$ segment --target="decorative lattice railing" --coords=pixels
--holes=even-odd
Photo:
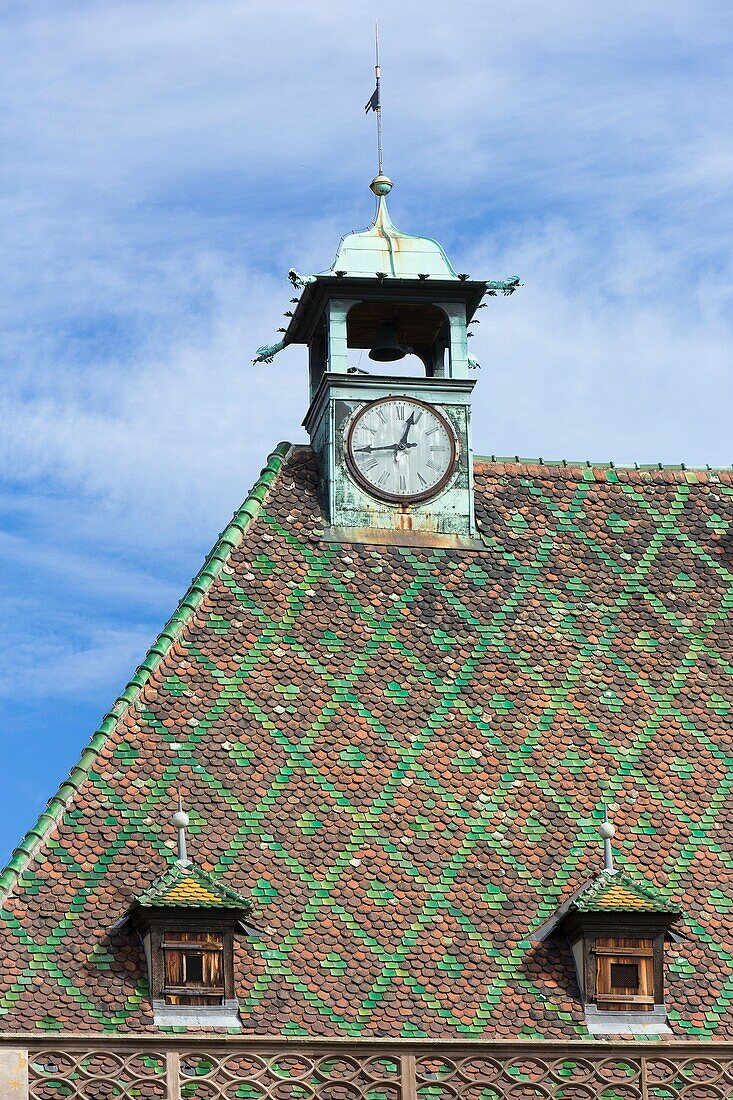
[[[160,1040],[94,1038],[49,1042],[5,1036],[0,1039],[0,1097],[15,1100],[729,1100],[733,1100],[733,1044],[667,1043],[484,1043],[472,1045],[433,1042],[347,1041],[337,1043],[227,1039],[214,1041],[182,1037]]]

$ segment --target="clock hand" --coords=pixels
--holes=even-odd
[[[397,443],[392,445],[378,446],[367,445],[362,447],[354,448],[354,452],[372,453],[378,451],[392,451],[397,452],[398,450],[417,447],[416,443]]]
[[[411,427],[414,425],[414,421],[415,415],[413,410],[408,419],[401,439],[398,445],[399,447],[404,448],[408,445],[407,441]]]

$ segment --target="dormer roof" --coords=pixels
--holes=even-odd
[[[141,895],[136,899],[139,906],[146,908],[161,907],[248,910],[252,908],[251,902],[243,896],[193,864],[184,867],[177,861]]]
[[[560,907],[554,914],[532,933],[530,939],[536,942],[545,940],[560,930],[566,919],[575,914],[633,914],[649,916],[654,915],[670,917],[670,922],[681,915],[681,909],[679,905],[664,895],[653,885],[640,878],[621,871],[608,871],[604,869],[585,881]]]
[[[680,914],[680,907],[660,893],[655,886],[619,871],[612,874],[602,870],[583,885],[573,900],[573,907],[579,911],[586,912],[644,912]]]

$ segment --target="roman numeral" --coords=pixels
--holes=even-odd
[[[432,460],[426,460],[426,466],[432,470],[440,472],[441,467],[432,462]]]
[[[405,417],[405,405],[397,403],[395,406],[395,413],[397,420],[404,421]]]
[[[374,468],[378,465],[378,459],[372,458],[369,462],[365,464],[364,469],[368,471]]]
[[[441,425],[438,425],[431,429],[430,429],[425,433],[426,437],[428,437],[433,434],[441,430]]]
[[[406,479],[404,475],[400,475],[399,483],[399,487],[400,491],[406,491]]]
[[[423,415],[423,410],[419,410],[413,414],[414,417],[413,422],[414,426],[418,424]]]
[[[381,422],[386,425],[387,421],[382,409],[378,407],[375,411]]]
[[[440,445],[438,446],[434,445],[430,447],[430,452],[437,452],[444,453],[447,449],[446,445]]]
[[[381,486],[385,485],[389,477],[389,471],[384,471],[377,481],[377,485]]]
[[[426,480],[425,480],[422,475],[418,470],[417,475],[417,476],[419,480],[424,487],[427,487],[428,484]]]

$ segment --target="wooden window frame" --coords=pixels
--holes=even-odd
[[[605,1011],[652,1011],[657,1002],[654,978],[654,941],[652,937],[606,936],[596,935],[593,940],[590,952],[595,961],[593,968],[595,979],[595,998],[598,1008]],[[637,992],[632,992],[633,987],[618,987],[614,990],[611,980],[611,972],[614,964],[635,965],[638,973]]]
[[[200,929],[173,930],[168,925],[162,930],[160,944],[163,966],[163,1000],[168,1004],[222,1005],[225,1001],[224,962],[226,952],[223,933]],[[189,957],[202,959],[202,977],[200,981],[187,980],[187,961]],[[181,957],[181,979],[179,983],[170,980],[170,963],[177,956]],[[217,982],[206,982],[206,956],[216,961]],[[191,940],[180,938],[194,935],[202,938]]]
[[[162,910],[148,916],[150,955],[150,983],[151,1001],[173,1005],[190,1005],[194,1007],[220,1007],[235,999],[234,984],[234,936],[237,929],[236,919],[225,919],[219,911],[210,915],[200,911],[194,914]],[[218,954],[221,960],[221,982],[218,986],[185,983],[176,987],[166,981],[166,954],[173,951],[191,954]],[[219,942],[209,945],[175,938],[180,933],[208,934],[219,938]]]
[[[620,914],[624,923],[612,924],[605,914],[603,920],[581,921],[572,942],[583,941],[583,999],[586,1004],[595,1006],[601,1012],[650,1012],[664,1004],[664,945],[667,926],[644,919],[632,923],[628,916]],[[613,961],[624,964],[639,963],[640,993],[615,993],[610,985],[610,966]],[[599,976],[608,965],[608,980],[599,982]]]

